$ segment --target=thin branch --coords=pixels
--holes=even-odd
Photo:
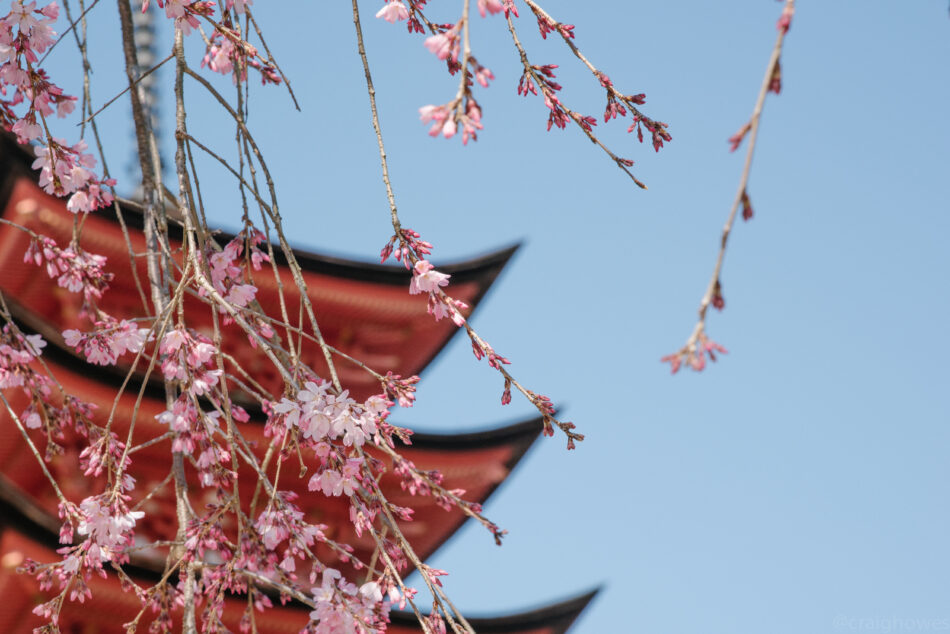
[[[708,339],[705,331],[707,314],[710,305],[718,304],[722,307],[721,275],[726,251],[737,214],[740,207],[750,210],[747,188],[765,99],[770,90],[778,91],[774,82],[780,71],[780,60],[784,39],[788,30],[788,22],[781,24],[786,18],[790,21],[794,8],[795,0],[786,0],[778,29],[778,33],[750,119],[731,140],[735,150],[747,134],[748,136],[746,156],[734,200],[721,234],[719,248],[711,278],[700,302],[697,322],[685,345],[677,352],[662,358],[670,363],[674,374],[684,363],[696,370],[702,370],[705,366],[705,354],[715,361],[715,352],[726,352],[723,347]]]

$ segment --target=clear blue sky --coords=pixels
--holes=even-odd
[[[710,316],[709,333],[731,353],[700,375],[671,375],[658,359],[686,341],[716,253],[719,233],[738,181],[742,154],[728,154],[726,140],[749,116],[776,32],[777,2],[545,2],[554,17],[576,24],[577,44],[626,92],[646,92],[645,112],[669,124],[674,141],[658,154],[633,142],[615,122],[604,133],[651,189],[641,192],[576,130],[546,132],[542,101],[516,96],[517,60],[500,16],[476,22],[473,51],[498,77],[490,89],[478,91],[486,128],[475,144],[430,139],[418,120],[417,107],[451,100],[457,83],[404,27],[373,19],[382,1],[363,3],[364,27],[402,221],[436,245],[435,262],[462,259],[520,240],[524,245],[477,312],[473,325],[511,361],[517,378],[552,397],[589,437],[573,454],[559,437],[541,442],[486,507],[490,517],[511,532],[502,549],[474,525],[463,530],[430,563],[451,572],[446,587],[468,614],[505,613],[605,585],[574,631],[667,634],[735,634],[950,630],[950,558],[948,354],[950,195],[950,20],[946,0],[801,2],[783,55],[784,94],[768,99],[750,188],[757,217],[736,229],[723,274],[727,311]],[[272,49],[290,78],[304,110],[296,114],[282,88],[254,89],[250,121],[277,177],[278,196],[291,234],[299,246],[372,261],[391,233],[348,2],[258,2],[254,8]],[[490,426],[532,415],[523,399],[500,407],[501,382],[458,337],[423,376],[416,409],[396,412],[396,419],[424,431],[452,432]],[[519,22],[532,62],[560,64],[566,102],[586,114],[603,112],[603,93],[557,40],[542,41],[525,10]],[[89,15],[97,21],[93,100],[100,105],[121,85],[119,42],[105,2]],[[234,227],[240,210],[225,176],[210,166],[201,185],[211,218]],[[121,179],[132,152],[125,104],[102,115],[112,168]],[[194,103],[189,124],[198,138],[230,151],[234,133],[214,107]],[[78,60],[65,42],[52,56],[54,76],[78,76]],[[442,0],[429,5],[433,19],[454,22],[458,3]]]

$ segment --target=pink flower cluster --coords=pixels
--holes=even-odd
[[[55,114],[59,117],[64,117],[74,110],[76,99],[72,96],[64,95],[62,89],[51,82],[44,70],[32,67],[39,60],[38,55],[48,49],[56,39],[52,26],[58,16],[58,5],[54,2],[38,9],[36,1],[25,4],[20,0],[13,0],[9,14],[0,19],[0,93],[10,98],[0,99],[0,122],[5,128],[14,132],[21,143],[42,139],[46,127],[45,119]],[[87,146],[81,141],[71,146],[61,139],[50,139],[36,148],[37,160],[32,167],[41,170],[40,185],[49,193],[63,197],[72,195],[67,206],[74,213],[92,211],[112,203],[112,194],[104,189],[114,184],[112,180],[100,180],[90,169],[95,166],[95,159],[85,152]],[[27,112],[22,116],[15,115],[14,108],[21,104],[27,104]]]
[[[414,406],[416,386],[420,379],[415,375],[403,379],[400,374],[394,374],[389,370],[386,375],[382,380],[386,398],[396,402],[402,407],[406,408]]]
[[[368,582],[359,587],[343,578],[337,569],[327,568],[323,571],[321,584],[313,590],[314,609],[309,615],[314,623],[308,631],[314,634],[370,634],[385,631],[385,625],[388,621],[389,602],[383,601],[383,587],[376,581]]]
[[[19,52],[24,53],[31,64],[38,61],[36,54],[44,52],[55,40],[56,33],[51,27],[58,17],[59,8],[56,2],[52,2],[38,10],[36,0],[24,5],[22,0],[12,0],[10,12],[0,20],[0,60],[6,61],[14,59]]]
[[[270,405],[273,412],[281,417],[281,426],[285,429],[299,429],[303,438],[315,444],[327,441],[340,441],[344,447],[361,447],[369,437],[377,433],[377,420],[387,415],[390,402],[380,396],[372,396],[361,404],[352,399],[345,390],[339,396],[331,393],[329,384],[307,381],[294,399],[284,398]]]
[[[313,525],[305,521],[303,512],[293,502],[297,497],[295,493],[288,491],[278,491],[265,509],[254,523],[254,528],[264,548],[268,552],[265,558],[269,566],[274,566],[295,580],[296,562],[297,558],[306,561],[308,557],[308,550],[316,543],[330,543],[324,532],[327,527],[323,525]],[[287,540],[281,554],[277,554],[277,548]]]
[[[95,406],[67,394],[62,395],[62,401],[58,404],[54,398],[54,384],[51,378],[35,368],[34,360],[39,357],[46,343],[39,335],[25,335],[11,324],[6,324],[0,332],[0,389],[19,388],[29,397],[29,404],[18,417],[28,429],[43,429],[47,440],[47,459],[61,452],[62,448],[52,440],[63,438],[64,429],[71,429],[84,437],[90,437],[93,428],[92,419]]]
[[[35,149],[37,157],[31,167],[40,171],[39,185],[48,193],[62,197],[72,195],[66,207],[74,213],[92,211],[111,204],[113,199],[111,193],[102,187],[115,185],[114,179],[99,180],[92,170],[96,163],[95,158],[90,154],[83,152],[88,148],[84,140],[67,147],[64,140],[51,138],[47,147],[40,146]]]
[[[247,78],[247,68],[252,67],[260,71],[262,84],[272,83],[277,84],[281,82],[281,78],[275,66],[262,58],[255,47],[242,38],[240,29],[216,24],[216,29],[208,41],[205,55],[200,66],[206,66],[213,71],[225,75],[230,75],[235,84],[240,80],[244,82]]]
[[[166,17],[174,20],[176,28],[181,29],[184,35],[190,35],[193,29],[198,28],[199,24],[196,15],[208,15],[214,3],[199,1],[177,0],[157,0],[158,6],[165,9]],[[142,7],[143,13],[147,10],[150,0],[143,0]]]
[[[27,377],[31,374],[28,366],[34,359],[39,357],[47,342],[39,335],[24,335],[14,330],[7,324],[0,333],[0,389],[5,389],[24,386]],[[40,423],[33,424],[27,419],[27,427],[38,427]]]
[[[438,289],[448,285],[449,275],[438,272],[428,260],[418,260],[413,268],[413,277],[410,283],[409,294],[428,293],[428,313],[433,315],[437,322],[445,317],[450,318],[459,328],[465,323],[465,319],[461,312],[468,307],[466,303],[447,296]]]
[[[53,240],[47,237],[34,236],[24,255],[24,262],[28,263],[32,261],[36,266],[46,265],[46,271],[50,278],[56,279],[59,286],[76,293],[83,292],[86,303],[101,297],[113,277],[112,273],[105,272],[106,257],[86,252],[70,246],[65,249],[59,248]]]
[[[457,125],[454,119],[450,115],[452,114],[449,108],[445,105],[436,106],[431,104],[419,108],[420,118],[423,124],[433,123],[429,131],[430,136],[437,136],[441,133],[447,138],[454,136],[457,130]]]
[[[183,328],[176,328],[165,334],[159,346],[159,352],[162,357],[161,370],[165,380],[176,380],[180,382],[185,394],[199,396],[209,393],[217,383],[222,373],[220,369],[211,367],[216,348],[206,337]]]
[[[448,285],[449,275],[438,272],[429,261],[423,259],[417,261],[413,267],[413,277],[410,283],[409,294],[430,293],[437,291],[440,287],[444,287]]]
[[[481,108],[473,97],[465,96],[465,114],[458,114],[453,104],[435,105],[427,105],[419,108],[420,118],[423,124],[433,122],[428,135],[435,137],[441,133],[445,138],[450,138],[456,134],[458,128],[457,121],[462,124],[463,132],[462,136],[463,146],[469,139],[477,140],[477,131],[483,129]],[[488,80],[494,77],[490,70],[481,66],[475,77],[483,86],[487,86]]]
[[[88,333],[82,333],[74,329],[67,330],[62,333],[66,344],[82,353],[89,362],[98,365],[114,365],[117,361],[118,357],[127,352],[138,353],[143,349],[145,342],[151,338],[149,328],[137,328],[135,323],[124,319],[119,321],[107,316],[106,318],[94,322],[94,330]]]
[[[231,240],[221,251],[209,253],[208,262],[213,286],[233,307],[244,308],[254,299],[258,290],[253,284],[244,283],[245,275],[245,261],[241,260],[245,242],[241,235]],[[249,240],[249,260],[254,270],[259,271],[264,262],[269,262],[269,256],[256,247],[265,239],[260,232],[254,232]],[[205,289],[199,289],[199,295],[206,295]],[[226,314],[225,307],[219,307],[219,312]]]
[[[574,32],[573,34],[574,25],[558,23],[545,14],[535,11],[540,33],[543,39],[546,39],[547,35],[552,32],[558,32],[564,39],[574,39]]]
[[[55,580],[61,588],[70,587],[70,600],[83,601],[92,594],[85,582],[93,571],[104,576],[103,562],[125,563],[129,560],[124,551],[134,543],[134,529],[136,522],[144,516],[144,512],[128,510],[127,495],[121,493],[115,496],[104,494],[85,498],[78,506],[69,502],[60,503],[60,517],[65,520],[60,532],[61,543],[71,543],[75,532],[86,538],[77,545],[61,548],[58,552],[64,556],[63,561],[45,567],[38,571],[35,563],[29,561],[27,569],[36,576],[42,590],[51,589]],[[33,609],[34,613],[56,622],[60,602],[56,598]]]
[[[457,63],[460,50],[460,29],[461,23],[456,23],[455,25],[427,38],[424,42],[424,46],[439,59],[444,61],[450,58],[452,61]]]

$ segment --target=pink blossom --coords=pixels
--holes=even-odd
[[[42,420],[39,414],[35,411],[30,411],[27,415],[23,417],[23,422],[26,427],[32,429],[39,429],[42,425]]]
[[[17,139],[19,143],[26,143],[38,138],[42,135],[42,128],[34,122],[24,118],[19,120],[12,126],[11,131],[17,135]]]
[[[367,582],[360,587],[359,592],[364,601],[373,604],[380,602],[382,599],[382,592],[378,583],[376,582]]]
[[[447,60],[450,56],[456,63],[458,59],[459,49],[458,23],[450,29],[444,32],[428,37],[424,42],[424,46],[441,60]]]
[[[308,484],[308,489],[312,491],[320,489],[327,497],[342,495],[343,490],[343,477],[338,471],[331,469],[327,469],[320,473],[313,475]]]
[[[486,11],[492,14],[496,14],[504,10],[504,6],[500,0],[478,0],[478,7],[481,17],[486,17]]]
[[[225,298],[237,307],[246,307],[254,298],[258,289],[254,286],[249,284],[240,284],[232,287]]]
[[[96,497],[88,497],[79,505],[83,516],[76,531],[81,535],[86,535],[98,547],[96,553],[102,561],[110,561],[113,557],[113,552],[131,543],[131,533],[138,519],[144,518],[144,512],[138,511],[122,513],[121,509],[110,505],[104,507]]]
[[[414,266],[414,273],[411,281],[409,290],[410,294],[417,294],[425,292],[436,292],[440,287],[444,287],[448,285],[448,280],[450,276],[436,271],[431,263],[426,260],[418,260]]]
[[[10,29],[17,27],[21,33],[27,33],[40,22],[33,15],[36,8],[36,4],[35,0],[24,6],[20,0],[14,0],[11,4],[11,11],[3,21]]]
[[[376,14],[376,18],[381,18],[390,23],[407,19],[409,16],[409,12],[403,3],[399,0],[395,0],[386,3]]]

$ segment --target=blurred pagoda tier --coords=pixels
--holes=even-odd
[[[129,472],[138,482],[136,491],[153,491],[138,509],[146,513],[136,526],[136,539],[144,543],[173,539],[176,533],[175,491],[168,477],[172,442],[167,426],[155,419],[166,407],[164,383],[138,363],[123,388],[134,354],[121,357],[117,366],[91,366],[66,344],[61,333],[66,329],[90,330],[89,321],[81,315],[82,295],[58,286],[43,267],[23,262],[31,237],[15,227],[0,222],[0,292],[19,330],[41,335],[48,343],[34,368],[47,373],[67,392],[95,406],[97,425],[111,418],[111,430],[125,441],[131,429],[133,446],[166,435],[136,452]],[[295,251],[326,343],[377,370],[407,377],[421,373],[458,329],[448,318],[437,322],[426,311],[425,299],[407,293],[412,274],[401,266],[384,266]],[[44,562],[56,561],[57,497],[5,406],[0,409],[0,480],[3,495],[0,584],[5,600],[0,608],[0,632],[18,634],[43,623],[30,610],[52,595],[40,591],[34,578],[14,571],[27,558]],[[471,434],[413,434],[410,445],[396,446],[398,453],[421,470],[442,472],[444,489],[465,489],[464,499],[482,504],[505,479],[539,435],[542,423],[538,418]],[[114,275],[109,288],[96,303],[104,312],[129,319],[149,315],[133,276],[147,287],[144,257],[135,259],[134,270],[124,233],[128,233],[134,254],[146,252],[141,209],[123,200],[120,219],[112,208],[82,218],[81,249],[107,257],[106,271]],[[32,157],[7,136],[0,138],[0,208],[3,218],[54,240],[63,248],[71,241],[76,217],[65,209],[65,201],[43,193],[29,167]],[[320,526],[328,539],[354,548],[348,556],[321,544],[314,552],[322,562],[356,579],[351,559],[369,563],[376,547],[371,535],[357,535],[350,520],[348,499],[310,491],[295,459],[289,460],[276,488],[297,494],[295,502],[309,523]],[[276,400],[284,394],[284,381],[270,362],[235,325],[222,327],[227,374],[252,378],[256,387],[228,380],[229,395],[249,413],[249,422],[240,427],[247,448],[260,462],[271,442],[264,432],[265,415],[251,390]],[[413,520],[400,523],[400,529],[423,561],[459,529],[467,517],[456,507],[444,511],[433,496],[411,494],[391,468],[391,457],[367,444],[368,453],[390,466],[379,484],[389,502],[414,509]],[[118,578],[93,577],[91,604],[65,603],[59,625],[62,632],[84,633],[121,631],[117,625],[135,619],[140,599],[123,590]],[[73,503],[103,491],[103,478],[80,476],[79,454],[87,440],[70,430],[61,438],[47,438],[38,430],[30,433],[40,450],[55,442],[47,467]],[[470,620],[476,631],[544,634],[565,631],[591,598],[592,594],[519,615]],[[514,252],[515,246],[477,259],[437,268],[452,275],[451,294],[471,306],[462,313],[468,318]],[[280,292],[289,315],[300,315],[300,296],[286,261],[276,246],[273,251],[281,282],[281,291],[269,266],[255,277],[256,299],[267,314],[280,314]],[[308,610],[303,604],[278,605],[256,616],[259,632],[296,632],[307,623]],[[336,364],[341,383],[357,401],[381,391],[379,380],[345,360]],[[158,580],[168,549],[139,549],[129,572],[147,586]],[[187,296],[184,303],[187,324],[210,337],[213,332],[213,309],[199,297]],[[194,463],[185,461],[190,497],[196,510],[217,502],[216,487],[202,487]],[[328,374],[321,347],[305,340],[298,348],[300,359],[322,377]],[[251,469],[237,471],[242,508],[251,513],[257,476]],[[224,622],[235,629],[247,605],[247,597],[229,597]],[[421,632],[413,614],[394,613],[390,632]],[[14,413],[30,407],[29,397],[17,387],[3,390]],[[175,258],[182,238],[182,229],[170,221],[169,231]],[[223,245],[234,237],[215,232],[215,240]],[[267,469],[272,481],[277,473],[273,461]],[[224,532],[234,534],[235,527],[224,525]]]
[[[0,632],[7,634],[29,634],[45,620],[31,612],[34,606],[53,597],[55,592],[41,590],[35,578],[16,571],[29,560],[44,562],[56,560],[58,521],[33,505],[0,476],[0,597]],[[60,616],[59,627],[62,634],[107,634],[123,632],[122,624],[133,621],[142,609],[135,593],[124,590],[119,580],[112,574],[106,579],[93,575],[89,582],[93,597],[84,603],[66,601]],[[484,618],[472,617],[466,619],[479,634],[561,634],[567,631],[597,592],[588,593],[518,614]],[[281,605],[278,596],[269,596],[275,607],[255,614],[256,630],[262,634],[295,634],[308,623],[310,608],[296,601]],[[123,566],[132,582],[144,589],[153,585],[161,578],[162,567],[133,557],[129,565]],[[248,608],[247,598],[242,596],[227,597],[221,620],[231,631],[239,631],[240,622]],[[393,610],[390,614],[389,634],[414,634],[423,630],[413,612]],[[153,615],[148,609],[143,616],[138,631],[145,631]],[[179,626],[175,613],[176,631]]]

